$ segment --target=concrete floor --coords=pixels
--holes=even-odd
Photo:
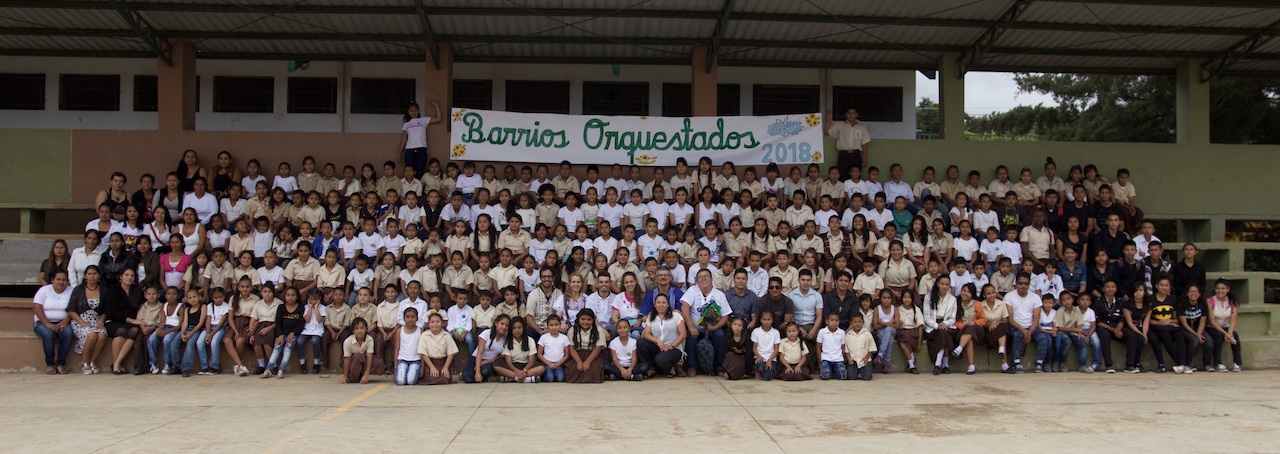
[[[596,385],[498,384],[398,387],[381,377],[369,385],[338,385],[335,378],[293,374],[284,380],[228,377],[92,376],[0,374],[0,451],[7,452],[130,452],[500,452],[620,452],[639,448],[737,452],[900,452],[934,448],[961,452],[1069,449],[1076,452],[1277,452],[1274,435],[1280,426],[1280,371],[1250,371],[1237,374],[1156,375],[1057,374],[913,376],[897,373],[866,382],[733,382],[705,377]]]

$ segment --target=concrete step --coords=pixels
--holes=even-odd
[[[43,239],[7,239],[0,241],[0,286],[15,285],[38,285],[38,275],[40,266],[48,256],[54,240],[47,238]],[[82,235],[72,235],[66,240],[71,250],[83,246]]]

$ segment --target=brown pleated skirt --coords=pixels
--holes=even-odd
[[[748,375],[746,360],[746,355],[729,351],[725,356],[722,367],[730,380],[736,380],[746,378]]]
[[[589,363],[586,371],[579,371],[574,361],[570,360],[564,364],[565,370],[565,381],[568,383],[602,383],[604,379],[604,352],[595,359],[596,360]],[[577,351],[580,358],[586,359],[593,351],[589,349],[578,349]]]
[[[233,342],[241,340],[248,342],[253,336],[249,333],[250,317],[246,316],[234,316],[231,321],[232,329],[229,334]]]
[[[804,364],[799,366],[799,372],[795,373],[785,373],[785,367],[782,367],[780,361],[777,370],[777,378],[784,381],[797,381],[810,380],[812,379],[811,372],[808,366]]]
[[[423,377],[417,382],[421,385],[443,385],[452,383],[452,376],[450,370],[445,369],[446,358],[429,358],[431,364],[435,366],[437,370],[442,371],[442,375],[438,377],[433,377],[429,367],[422,367]]]
[[[270,347],[274,346],[274,343],[276,336],[274,329],[269,330],[267,334],[261,334],[261,330],[265,327],[263,324],[259,324],[257,330],[251,334],[251,342],[255,345],[264,345]],[[274,327],[274,323],[266,324],[269,326]]]

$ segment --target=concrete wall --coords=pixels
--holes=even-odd
[[[72,199],[71,171],[72,134],[70,130],[48,129],[0,129],[0,203],[24,202],[29,203],[66,203]],[[99,181],[105,182],[109,171]],[[95,194],[89,194],[89,203]]]

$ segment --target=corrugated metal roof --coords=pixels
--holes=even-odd
[[[722,61],[763,65],[833,67],[932,68],[943,51],[964,51],[1014,3],[1007,0],[737,0],[720,37]],[[632,63],[668,64],[687,59],[692,45],[714,44],[723,0],[423,0],[432,34],[452,45],[459,60],[512,61],[558,61],[625,59]],[[1198,6],[1185,0],[1138,2],[1086,0],[1034,2],[979,60],[972,70],[1017,68],[1032,71],[1091,68],[1124,71],[1168,71],[1180,58],[1215,58],[1256,31],[1280,20],[1280,2],[1259,3],[1267,8],[1224,6],[1208,1]],[[301,54],[313,59],[419,60],[426,38],[412,0],[129,0],[158,36],[188,38],[205,57],[269,59]],[[134,57],[149,50],[108,2],[0,1],[0,55],[80,55],[97,52],[104,56]],[[1280,40],[1273,40],[1228,67],[1243,70],[1280,66]],[[1122,27],[1124,34],[1107,31],[1106,27]],[[1054,26],[1035,29],[1037,23],[1050,23]]]
[[[805,40],[839,42],[869,42],[890,41],[902,43],[910,43],[967,46],[982,33],[983,29],[972,28],[942,27],[925,28],[902,25],[851,24],[831,23],[805,23],[750,21],[730,21],[726,31],[725,39],[777,40],[782,41],[801,41]]]
[[[1188,6],[1113,4],[1094,4],[1063,2],[1032,2],[1026,10],[1019,16],[1019,20],[1061,23],[1116,24],[1162,26],[1173,27],[1186,26],[1237,27],[1262,28],[1280,18],[1280,9],[1275,9],[1278,5],[1268,8],[1192,7]]]
[[[783,0],[737,0],[734,5],[735,11],[762,13],[832,15],[843,16],[867,16],[904,18],[919,17],[958,19],[994,19],[1000,16],[1009,5],[1001,1],[945,0],[850,1],[846,0],[817,0],[813,1]]]
[[[602,35],[625,37],[650,37],[703,38],[712,35],[716,21],[695,19],[619,18],[610,17],[590,18],[581,17],[509,16],[432,16],[430,20],[432,31],[444,35],[487,35],[586,36]]]

